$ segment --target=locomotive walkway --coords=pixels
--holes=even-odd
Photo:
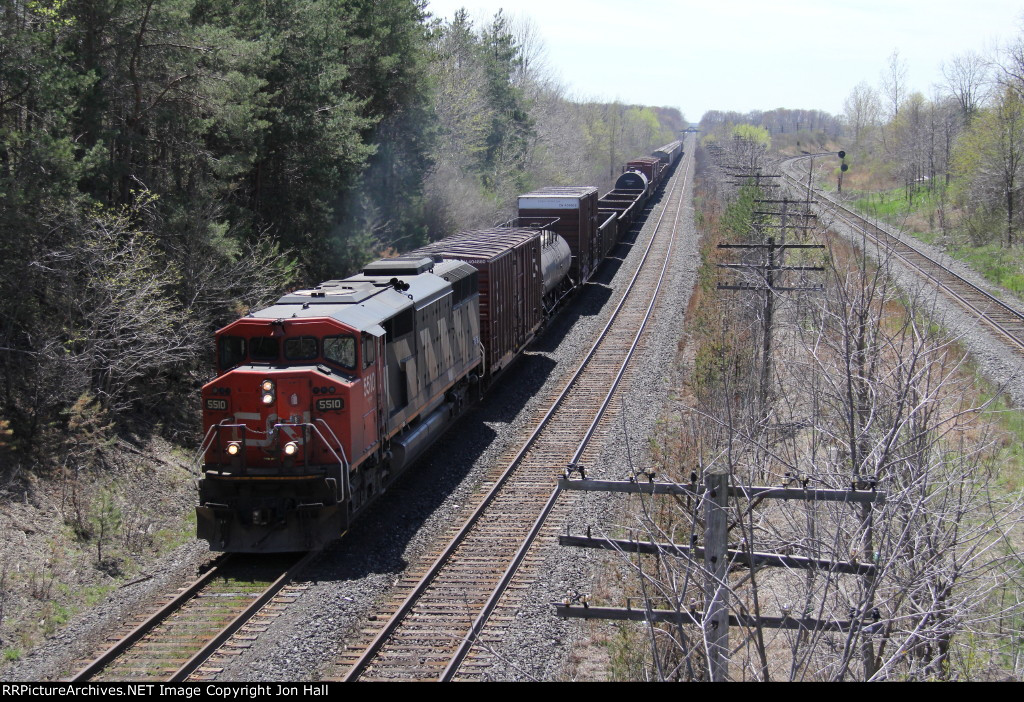
[[[590,441],[611,418],[607,410],[617,404],[619,383],[628,376],[630,361],[654,309],[676,239],[692,162],[692,146],[667,186],[660,205],[654,209],[659,220],[643,260],[604,330],[562,391],[537,416],[534,431],[517,450],[503,457],[493,480],[482,488],[475,511],[440,550],[409,571],[396,587],[396,595],[376,620],[386,622],[380,627],[367,627],[359,641],[352,641],[338,662],[342,680],[477,680],[488,665],[488,644],[497,639],[508,616],[492,616],[493,612],[507,609],[519,586],[517,576],[528,578],[538,563],[530,548],[539,538],[551,537],[569,504],[561,499],[555,483],[567,466],[585,465],[597,449]]]

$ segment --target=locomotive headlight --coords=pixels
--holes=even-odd
[[[270,405],[274,403],[275,399],[276,385],[273,380],[268,379],[263,381],[261,385],[262,397],[262,401],[264,405]]]
[[[230,442],[227,447],[226,452],[231,456],[235,456],[239,454],[241,450],[241,444],[238,442]]]
[[[294,442],[289,442],[282,448],[286,456],[295,456],[298,450],[298,445]]]

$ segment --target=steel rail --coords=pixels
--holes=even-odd
[[[231,556],[226,554],[219,557],[208,571],[190,584],[180,593],[115,643],[106,651],[83,668],[67,681],[71,682],[82,682],[90,679],[115,659],[130,648],[169,616],[179,609],[218,575]]]
[[[859,230],[879,247],[891,251],[909,266],[938,285],[942,290],[1009,340],[1017,350],[1024,350],[1024,339],[1009,330],[978,305],[968,300],[939,276],[913,260],[903,251],[898,250],[902,247],[954,280],[972,293],[980,295],[986,302],[992,304],[1024,325],[1024,314],[961,276],[911,244],[842,204],[828,194],[819,192],[818,196],[833,207],[837,216],[849,226]],[[786,177],[794,187],[805,189],[804,184],[794,176],[784,171]],[[802,156],[787,161],[784,166],[811,157]],[[880,233],[884,240],[870,230]]]
[[[904,252],[900,251],[898,247],[902,246],[936,266],[944,273],[954,278],[971,292],[981,294],[986,302],[995,303],[1024,324],[1024,315],[1003,303],[982,289],[972,284],[938,262],[862,217],[851,213],[847,209],[837,205],[842,211],[837,216],[848,225],[859,230],[874,241],[877,246],[891,251],[901,259],[905,264],[932,281],[957,302],[991,326],[1020,349],[1024,349],[1024,342],[979,306],[967,299],[934,272],[916,262]],[[872,227],[883,234],[889,241],[883,241],[866,229]]]
[[[300,572],[307,566],[314,557],[320,553],[319,549],[307,553],[280,576],[248,607],[240,613],[199,650],[170,677],[169,682],[183,682],[221,647],[236,632],[256,615],[268,603]]]
[[[214,566],[107,650],[72,677],[69,682],[81,682],[90,680],[148,636],[161,624],[180,611],[218,578],[224,575],[231,558],[230,553],[219,557]],[[183,682],[224,644],[230,637],[249,621],[291,581],[320,551],[316,550],[307,553],[289,567],[279,576],[248,606],[212,636],[183,664],[167,678],[168,682]]]
[[[474,623],[439,678],[441,682],[450,681],[457,673],[463,661],[476,641],[487,621],[514,577],[527,553],[532,546],[544,523],[561,494],[561,489],[557,484],[544,507],[508,567],[495,587]],[[674,244],[691,161],[687,159],[680,190],[680,205],[676,210],[672,225],[670,241],[658,279],[642,321],[611,385],[597,413],[571,459],[572,464],[578,463],[589,444],[611,401],[634,355],[649,321],[665,279]],[[623,297],[620,306],[632,290],[633,284],[638,276],[667,210],[666,204],[656,225],[656,229],[643,260]]]
[[[402,603],[344,676],[342,682],[356,681],[398,628],[444,566],[466,538],[522,462],[593,359],[625,305],[628,298],[653,247],[656,236],[652,236],[641,260],[623,295],[606,324],[576,370],[544,416],[488,492],[423,576],[411,590]],[[668,207],[667,201],[659,217],[656,227],[660,226]],[[670,192],[669,201],[674,194],[674,190]]]

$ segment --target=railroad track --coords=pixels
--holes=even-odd
[[[254,556],[221,556],[206,573],[171,597],[169,601],[79,671],[70,681],[181,682],[195,675],[204,663],[283,591],[291,580],[318,552],[304,554],[262,554]]]
[[[586,463],[592,437],[599,431],[647,323],[651,315],[668,267],[682,209],[692,156],[687,156],[677,171],[643,260],[606,326],[580,366],[537,422],[535,430],[519,449],[501,458],[499,475],[485,486],[479,505],[428,566],[411,570],[396,587],[397,594],[385,611],[376,617],[385,625],[365,630],[361,639],[351,643],[338,662],[344,680],[454,680],[479,679],[488,666],[487,647],[478,644],[497,637],[508,616],[489,620],[519,570],[529,571],[538,561],[528,553],[549,518],[563,515],[570,505],[560,499],[555,480],[568,465]]]
[[[942,292],[986,324],[1018,354],[1024,355],[1024,313],[1018,310],[970,282],[884,227],[849,209],[834,197],[816,190],[815,195],[820,204],[824,204],[835,218],[864,235],[882,250],[898,257],[913,270],[936,285]],[[788,160],[783,166],[783,175],[790,185],[805,192],[807,187],[802,177],[798,179],[788,170],[795,163],[810,156]]]

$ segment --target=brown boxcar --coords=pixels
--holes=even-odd
[[[465,262],[477,268],[480,296],[480,332],[485,351],[486,373],[496,373],[509,363],[524,346],[532,340],[543,320],[543,303],[544,285],[542,267],[541,231],[534,229],[495,228],[461,233],[418,249],[409,255],[426,255]]]
[[[519,221],[524,224],[542,226],[560,235],[568,244],[572,253],[571,280],[577,284],[588,279],[601,258],[599,242],[597,238],[598,224],[598,192],[596,186],[548,187],[518,197]]]
[[[646,176],[653,192],[660,186],[662,173],[665,167],[661,160],[655,157],[641,157],[627,163],[623,168],[623,172],[634,170],[641,172]]]

